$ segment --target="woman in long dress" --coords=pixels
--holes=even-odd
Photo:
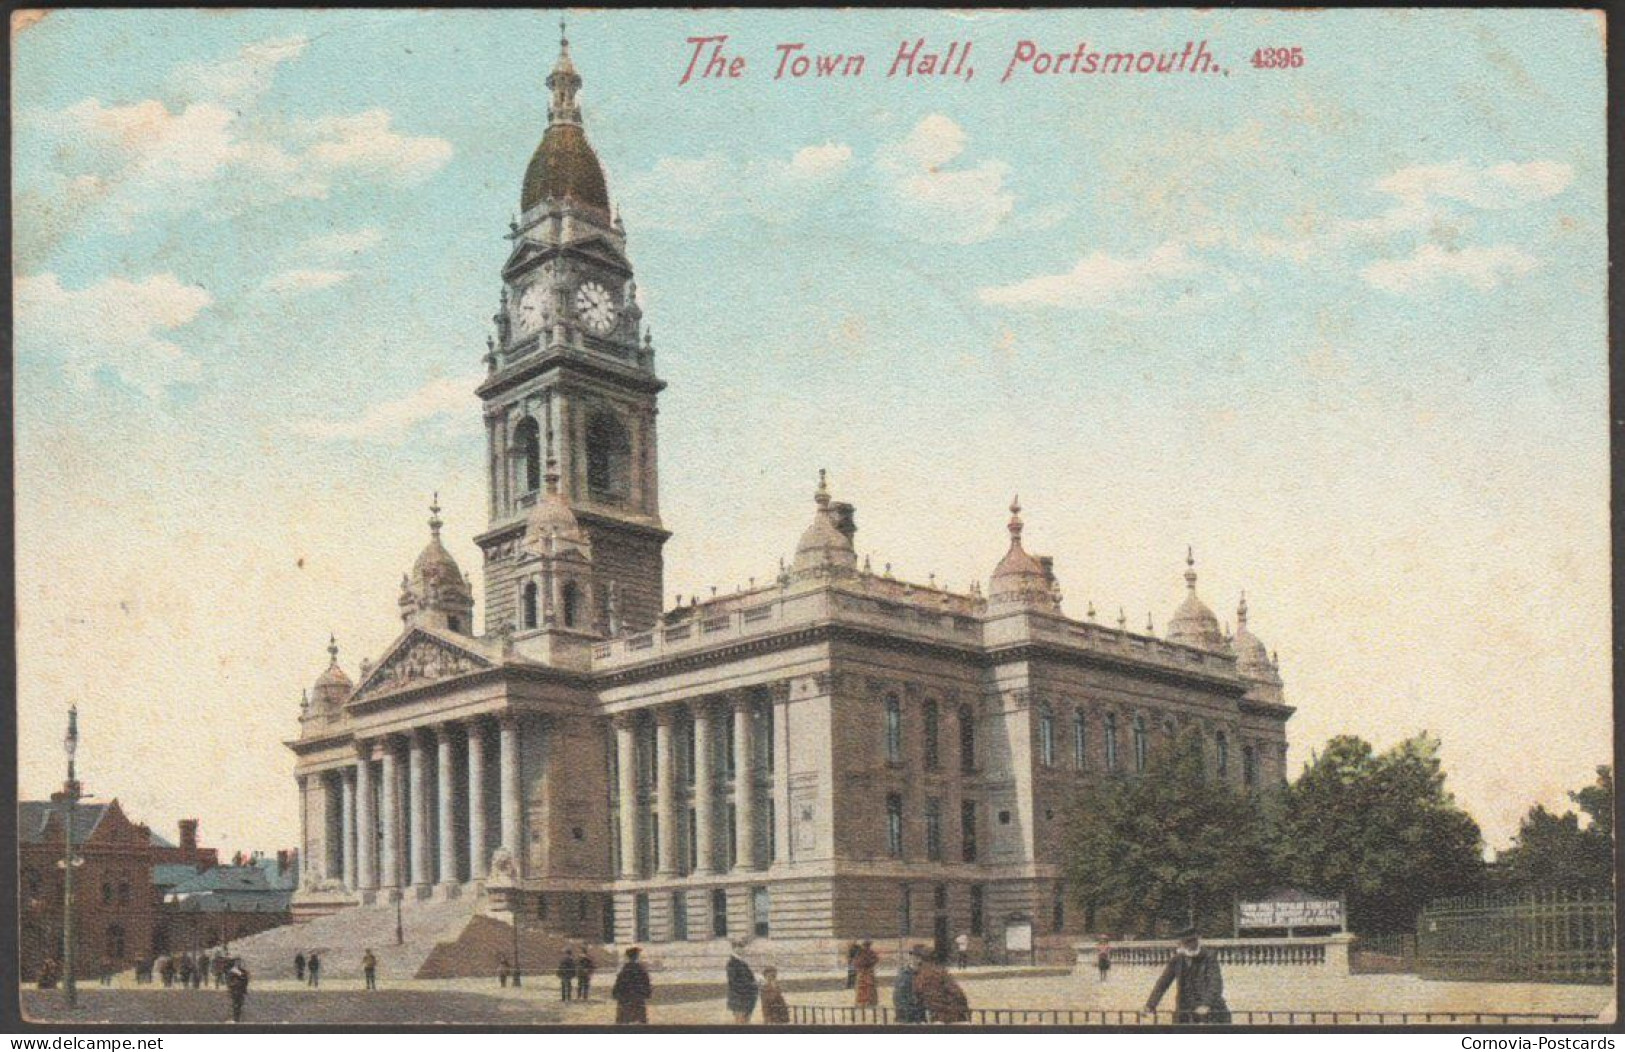
[[[853,963],[856,973],[856,991],[855,1004],[860,1007],[875,1007],[878,1003],[876,971],[880,958],[873,948],[870,940],[864,940]]]

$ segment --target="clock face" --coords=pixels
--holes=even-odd
[[[551,286],[544,273],[543,278],[526,287],[519,297],[517,308],[516,326],[521,334],[527,335],[546,328],[552,324]]]
[[[591,331],[601,336],[610,332],[614,326],[616,318],[616,308],[611,295],[604,287],[596,282],[588,282],[578,290],[575,301],[576,310]]]

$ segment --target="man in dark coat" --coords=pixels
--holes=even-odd
[[[923,949],[917,945],[901,960],[894,980],[893,997],[893,1006],[896,1021],[901,1024],[921,1023],[925,1021],[924,1009],[920,1007],[915,988],[918,966],[923,956]]]
[[[366,990],[377,990],[376,978],[377,958],[371,949],[367,948],[362,959],[362,967]]]
[[[568,1001],[572,999],[572,990],[575,979],[577,965],[573,949],[567,946],[558,965],[556,974],[560,984],[561,1001]]]
[[[317,952],[313,951],[307,958],[306,969],[309,987],[319,987],[321,963]]]
[[[1175,1023],[1223,1024],[1230,1022],[1230,1012],[1224,999],[1221,969],[1215,953],[1202,947],[1196,928],[1190,927],[1178,933],[1179,945],[1152,990],[1145,1011],[1154,1013],[1160,1000],[1170,984],[1177,982]]]
[[[306,958],[302,951],[297,953],[294,962],[296,976],[296,980],[303,982],[305,978]]]
[[[225,981],[231,1005],[233,1023],[241,1022],[243,1007],[249,984],[249,974],[241,959],[237,958],[232,961],[225,974]]]
[[[631,947],[625,951],[626,961],[618,974],[612,990],[612,998],[617,1002],[616,1024],[647,1023],[647,1003],[652,997],[652,988],[648,972],[639,960],[641,950],[637,947]]]
[[[182,989],[188,988],[191,984],[194,963],[190,954],[181,954],[177,969],[179,985]]]
[[[588,952],[585,946],[582,946],[577,954],[576,961],[576,999],[584,1001],[588,999],[592,977],[597,965]]]
[[[758,996],[758,983],[752,968],[742,957],[743,941],[737,938],[731,941],[731,954],[726,963],[727,1005],[736,1025],[748,1024],[754,1012]]]

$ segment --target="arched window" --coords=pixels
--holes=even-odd
[[[1109,713],[1106,717],[1105,742],[1106,758],[1106,764],[1108,772],[1114,772],[1118,770],[1118,734],[1117,715]]]
[[[888,695],[885,701],[885,738],[886,758],[888,763],[900,763],[902,759],[902,721],[900,701],[896,695]]]
[[[1250,789],[1255,787],[1257,783],[1257,770],[1255,749],[1252,745],[1244,745],[1242,749],[1243,779],[1244,785]]]
[[[1072,724],[1072,737],[1075,768],[1079,770],[1087,769],[1087,727],[1085,713],[1079,710],[1074,713]]]
[[[924,761],[926,769],[933,770],[939,766],[939,711],[936,701],[926,701],[923,710],[924,748]]]
[[[1144,771],[1147,761],[1147,731],[1145,721],[1141,715],[1134,718],[1132,731],[1135,769],[1137,773]]]
[[[561,598],[563,622],[566,627],[576,628],[580,609],[580,594],[579,589],[575,582],[566,582],[561,591]]]
[[[1216,736],[1216,765],[1218,777],[1222,780],[1228,777],[1229,748],[1227,735],[1223,731],[1219,731]]]
[[[629,432],[618,416],[610,412],[594,412],[589,418],[587,428],[587,466],[589,495],[595,500],[622,502],[630,496],[631,441]]]
[[[1055,765],[1055,723],[1053,710],[1046,704],[1041,707],[1039,714],[1039,756],[1041,764],[1046,767]]]
[[[538,590],[535,582],[527,582],[523,589],[523,606],[522,621],[524,629],[532,629],[538,627]]]
[[[540,489],[542,469],[539,426],[534,418],[527,416],[518,425],[514,434],[515,451],[521,462],[525,493],[531,493]]]
[[[111,904],[113,901],[113,888],[112,884],[108,882],[104,882],[101,886],[101,896],[103,904]]]
[[[976,769],[976,734],[974,710],[968,704],[959,706],[958,718],[959,747],[961,772],[970,773]]]

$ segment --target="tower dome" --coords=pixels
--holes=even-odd
[[[330,664],[316,680],[312,693],[313,700],[319,709],[334,709],[353,691],[353,682],[339,665],[336,638],[331,635],[328,650],[330,657]]]
[[[1238,671],[1251,678],[1267,678],[1275,673],[1266,645],[1249,630],[1247,601],[1243,592],[1237,608],[1237,629],[1234,640]]]
[[[1216,616],[1197,596],[1193,551],[1188,548],[1185,578],[1187,585],[1187,595],[1175,612],[1169,623],[1167,637],[1169,641],[1213,651],[1224,650],[1225,638]]]
[[[473,597],[471,584],[441,540],[442,523],[437,492],[431,504],[430,539],[415,561],[410,573],[403,576],[399,606],[405,625],[428,625],[460,633],[470,633],[472,629]]]
[[[1024,524],[1020,516],[1019,497],[1014,497],[1010,506],[1011,518],[1009,522],[1010,546],[995,568],[990,581],[989,602],[993,607],[1032,606],[1053,612],[1058,609],[1056,581],[1045,562],[1025,551],[1021,539]]]
[[[791,569],[792,576],[799,577],[855,571],[857,558],[851,535],[842,526],[850,527],[850,505],[832,505],[827,483],[827,472],[820,468],[818,488],[815,493],[816,510],[813,520],[804,531],[798,543]]]
[[[544,477],[545,487],[541,498],[536,501],[527,518],[525,542],[533,551],[545,550],[550,537],[556,542],[564,542],[581,546],[586,544],[586,537],[570,505],[563,497],[559,488],[560,476],[555,458],[549,456]]]
[[[549,110],[549,125],[527,168],[522,192],[521,209],[526,212],[548,198],[569,199],[607,212],[609,208],[607,187],[602,167],[582,128],[580,108],[576,96],[583,81],[575,69],[561,25],[560,53],[554,69],[545,81],[552,94]]]

